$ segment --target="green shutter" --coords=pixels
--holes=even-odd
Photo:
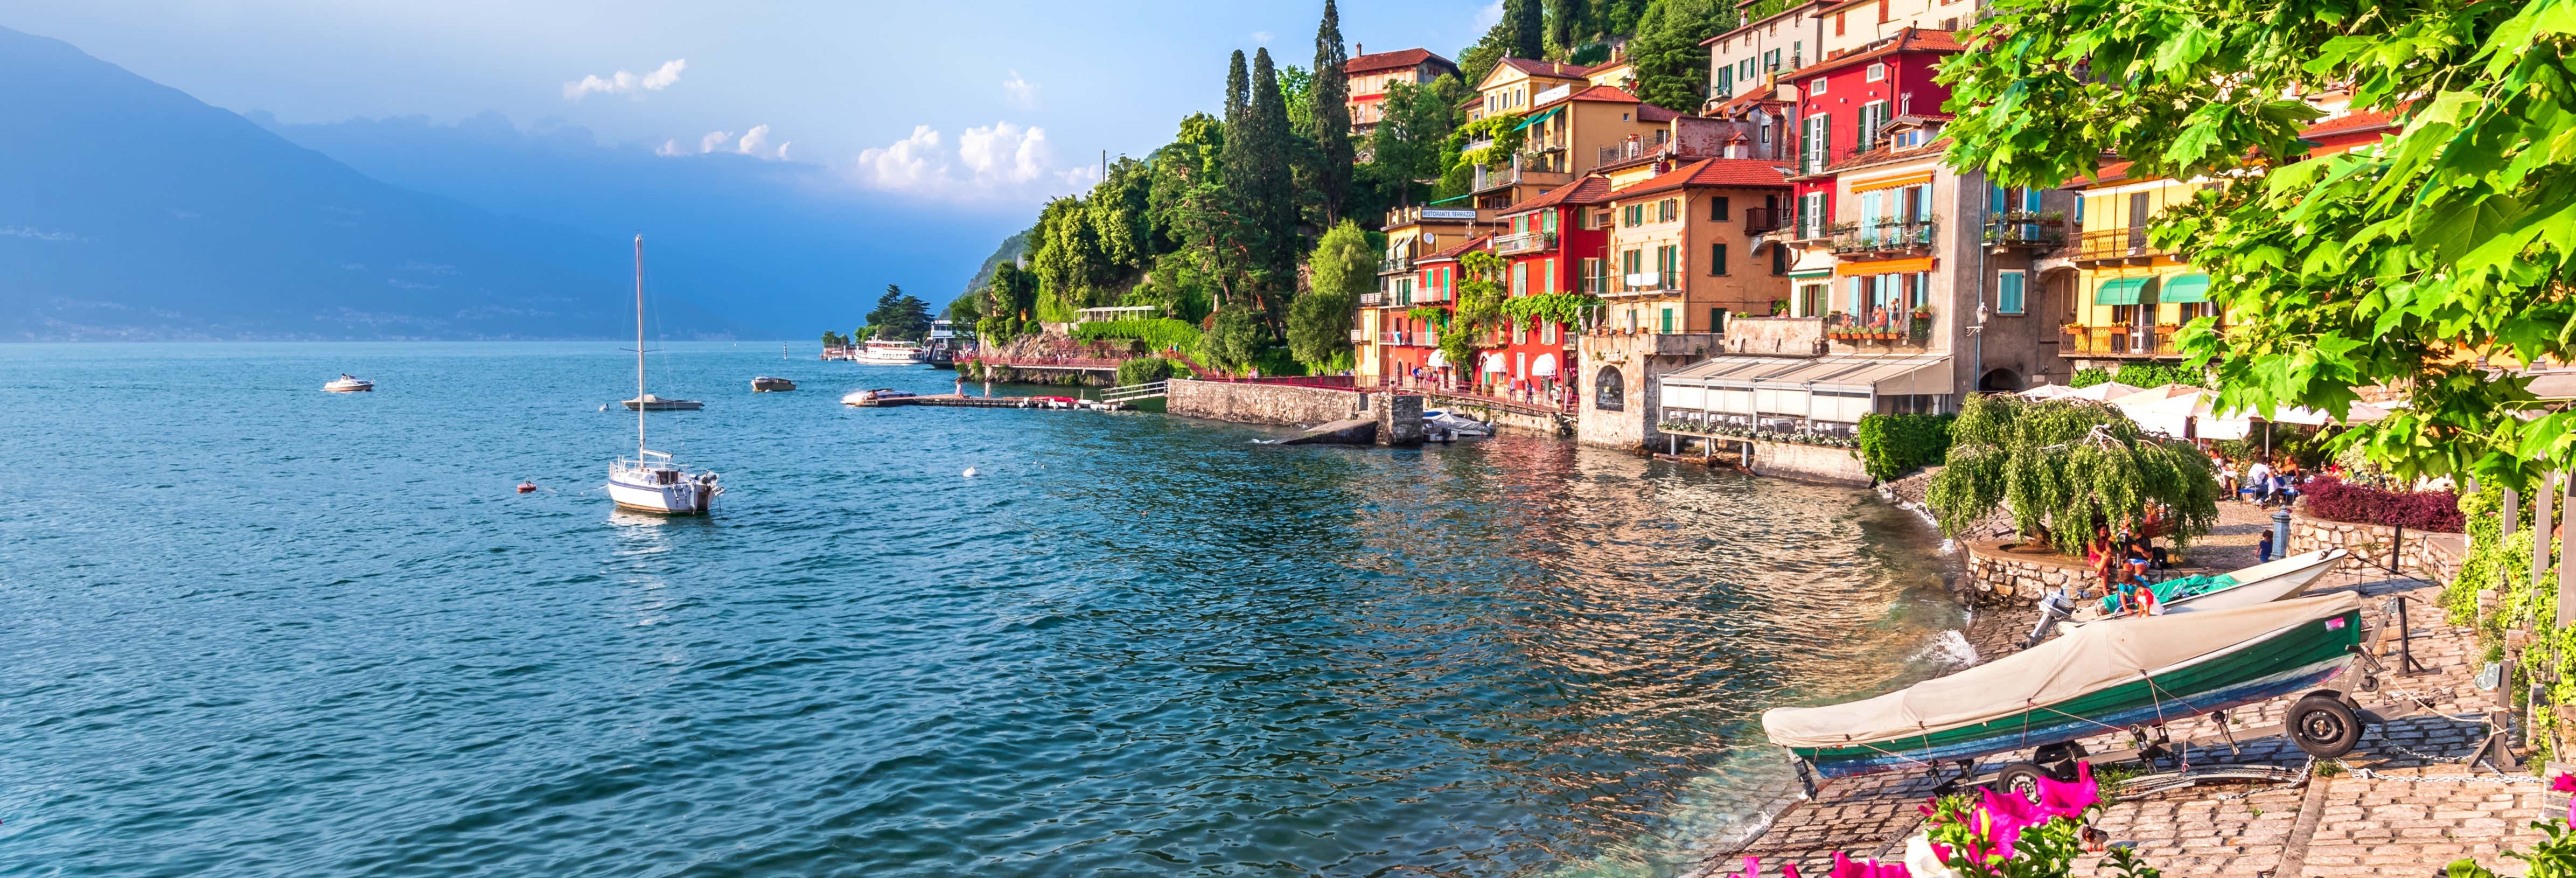
[[[2190,273],[2167,278],[2160,287],[2158,301],[2164,303],[2196,303],[2209,301],[2207,295],[2210,279],[2205,273]]]
[[[2150,278],[2142,277],[2130,277],[2103,281],[2097,288],[2095,299],[2096,305],[2136,305],[2140,303],[2143,288]]]

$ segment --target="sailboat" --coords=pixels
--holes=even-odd
[[[608,493],[618,507],[647,512],[670,514],[703,514],[709,512],[713,498],[722,492],[715,472],[691,472],[676,463],[670,454],[650,450],[646,443],[646,407],[637,406],[638,449],[635,458],[615,460],[609,469]],[[637,345],[636,376],[639,400],[653,399],[645,393],[645,344],[643,315],[642,240],[639,234],[635,239],[636,314]]]

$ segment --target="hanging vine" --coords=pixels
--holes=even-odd
[[[2178,547],[2208,532],[2217,522],[2217,487],[2207,459],[2188,444],[2148,436],[2116,408],[2096,402],[2059,400],[2032,403],[2014,396],[1971,396],[1951,428],[1952,442],[1943,470],[1934,477],[1926,499],[1945,532],[1953,535],[2002,506],[2009,510],[2020,533],[2045,540],[2063,553],[2080,554],[2095,525],[2121,527],[2156,521]]]
[[[1578,293],[1551,293],[1524,296],[1505,299],[1501,306],[1503,315],[1515,321],[1525,321],[1535,317],[1540,320],[1570,326],[1578,325],[1583,308],[1601,305],[1602,301],[1598,296]]]

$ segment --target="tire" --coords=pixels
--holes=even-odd
[[[2364,724],[2354,710],[2337,697],[2319,693],[2302,697],[2291,710],[2285,722],[2294,742],[2301,750],[2315,758],[2336,758],[2350,753],[2358,743],[2364,731]]]
[[[2017,795],[2036,804],[2040,798],[2038,779],[2052,776],[2048,770],[2037,764],[2029,762],[2013,762],[2003,768],[1993,786],[2000,793]]]

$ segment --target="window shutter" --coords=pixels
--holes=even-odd
[[[1998,311],[2005,314],[2023,314],[2025,309],[2025,274],[2020,271],[2005,271],[2000,273],[1999,282]]]
[[[1710,266],[1710,274],[1714,276],[1721,276],[1728,273],[1727,260],[1727,245],[1723,243],[1715,243],[1711,245]]]
[[[1728,197],[1721,196],[1712,198],[1711,205],[1711,221],[1724,221],[1729,218],[1730,206]]]
[[[1787,249],[1784,243],[1775,242],[1770,250],[1771,256],[1771,274],[1775,276],[1781,276],[1787,273],[1788,264],[1786,258]]]

